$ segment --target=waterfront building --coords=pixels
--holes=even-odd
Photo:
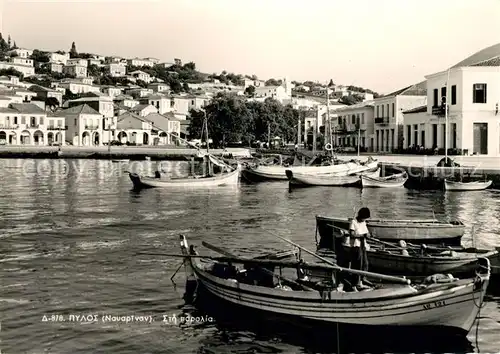
[[[334,111],[335,115],[330,114],[330,119],[332,119],[332,133],[335,146],[358,148],[358,142],[360,147],[369,151],[373,151],[374,145],[374,129],[375,125],[374,118],[374,101],[368,101],[337,109]]]
[[[68,101],[67,105],[69,108],[86,104],[101,114],[106,118],[113,118],[114,114],[113,100],[108,96],[104,95],[99,92],[91,93],[92,96],[84,97],[77,99]]]
[[[35,104],[29,103],[12,103],[7,107],[0,107],[0,140],[6,144],[11,145],[49,145],[56,142],[64,145],[65,137],[65,127],[64,120],[57,117],[47,116],[46,112]]]
[[[58,111],[53,114],[54,117],[61,117],[65,119],[67,130],[67,138],[74,146],[100,146],[103,142],[103,115],[87,104],[79,104],[63,110]]]
[[[127,112],[122,114],[117,117],[116,131],[115,132],[116,136],[116,140],[123,144],[130,143],[136,145],[149,145],[151,140],[151,132],[153,127],[151,122],[136,114],[131,112]]]
[[[427,149],[436,148],[441,149],[445,148],[445,139],[447,135],[447,147],[466,154],[472,154],[492,156],[500,156],[500,115],[499,111],[500,97],[500,57],[495,57],[467,66],[456,66],[450,69],[448,78],[448,70],[426,76],[428,97],[425,111],[421,109],[416,111],[405,112],[405,116],[411,117],[405,125],[406,148],[410,148],[415,145],[422,146]],[[448,108],[448,135],[446,131],[445,109]]]
[[[144,117],[146,120],[150,121],[153,125],[153,130],[151,131],[152,141],[152,145],[166,145],[175,144],[176,142],[175,136],[181,136],[181,124],[180,120],[175,118],[175,115],[171,112],[165,114],[151,113]]]
[[[426,82],[424,81],[417,84],[406,87],[402,89],[377,98],[373,100],[374,112],[375,116],[374,121],[374,151],[379,152],[391,152],[403,148],[404,144],[404,119],[403,112],[426,104],[427,98]]]

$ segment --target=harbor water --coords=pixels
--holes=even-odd
[[[128,353],[305,353],[311,350],[307,340],[297,343],[272,334],[266,335],[242,328],[222,327],[213,316],[188,317],[189,311],[184,305],[184,274],[179,272],[171,283],[170,278],[181,262],[179,258],[165,257],[161,253],[179,253],[178,234],[184,234],[192,244],[199,244],[198,253],[208,254],[201,246],[201,241],[223,246],[241,255],[256,255],[266,251],[290,247],[273,236],[286,237],[310,249],[315,249],[315,214],[351,216],[362,206],[370,207],[375,218],[438,218],[461,219],[467,226],[464,244],[485,247],[500,246],[500,193],[494,190],[466,193],[427,191],[318,187],[288,191],[288,182],[243,183],[237,188],[219,188],[208,191],[148,189],[134,192],[126,170],[148,170],[148,166],[132,166],[101,160],[28,160],[0,159],[0,238],[1,316],[0,347],[3,353]],[[498,352],[500,348],[500,296],[493,293],[487,296],[477,329],[473,328],[466,342],[442,352],[478,352]],[[180,163],[165,168],[187,174],[189,166]],[[385,350],[373,348],[373,352]]]

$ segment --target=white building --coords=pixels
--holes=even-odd
[[[106,69],[110,76],[113,77],[121,77],[126,76],[126,66],[120,63],[110,63],[106,65]]]
[[[83,83],[82,81],[73,79],[66,79],[60,82],[53,82],[51,85],[53,89],[61,88],[69,91],[75,94],[87,93],[92,92],[100,92],[100,87],[89,84]]]
[[[63,73],[69,75],[71,75],[77,78],[83,78],[87,76],[87,66],[83,66],[78,64],[65,64],[63,68]]]
[[[374,101],[368,101],[334,110],[336,117],[332,118],[332,114],[330,114],[332,121],[332,133],[336,146],[349,147],[357,148],[359,143],[359,147],[372,151],[374,144]]]
[[[448,149],[457,149],[470,154],[493,156],[500,156],[500,114],[499,110],[500,98],[500,61],[498,57],[465,67],[455,67],[450,69],[448,81],[448,70],[426,76],[428,97],[426,111],[416,112],[405,112],[405,132],[406,148],[416,145],[429,149],[433,148],[444,149],[446,134]],[[448,96],[448,135],[445,130],[445,103]],[[411,117],[407,124],[406,120],[407,116]],[[446,85],[447,80],[449,93],[447,92]]]
[[[129,143],[137,145],[150,145],[152,141],[151,137],[151,133],[153,128],[151,122],[136,114],[129,112],[127,112],[117,117],[116,136],[118,141],[124,144]]]
[[[154,91],[156,93],[166,92],[170,91],[170,87],[168,84],[164,83],[156,82],[158,83],[152,83],[148,85],[148,89],[150,89]]]
[[[63,54],[54,52],[50,53],[49,52],[49,56],[50,62],[60,63],[61,64],[66,65],[67,61],[70,60],[70,54],[68,53]]]
[[[31,103],[11,103],[7,108],[3,107],[0,108],[0,142],[10,145],[48,145],[55,142],[64,143],[65,139],[65,130],[64,119],[59,119],[56,117],[48,117],[45,111],[39,107]],[[51,134],[49,141],[49,132]]]
[[[152,80],[151,76],[147,73],[140,70],[135,70],[137,71],[130,72],[129,75],[130,75],[138,80],[141,80],[147,83],[150,83]]]
[[[375,99],[373,102],[375,114],[374,137],[374,151],[381,152],[391,152],[397,149],[402,149],[404,145],[404,135],[403,131],[404,123],[404,119],[403,112],[423,105],[427,103],[426,81],[416,84]]]
[[[33,50],[26,49],[22,48],[17,48],[7,52],[6,54],[11,56],[12,54],[16,55],[21,58],[28,58],[33,54]]]
[[[127,65],[138,67],[147,66],[152,67],[156,64],[154,62],[148,59],[143,59],[135,58],[133,59],[128,59],[127,61]]]
[[[88,65],[88,61],[87,59],[77,58],[72,58],[74,59],[69,59],[66,61],[66,65],[71,66],[71,65],[75,65],[87,67]]]
[[[20,72],[25,76],[31,76],[35,74],[35,70],[33,66],[22,64],[18,64],[10,62],[0,62],[0,70],[4,69],[8,69],[11,68],[16,70]]]
[[[34,65],[34,61],[32,59],[19,57],[12,57],[14,58],[10,58],[9,62],[10,60],[11,63],[25,65],[29,66],[33,66]]]
[[[102,145],[103,135],[103,116],[87,104],[83,104],[59,111],[54,114],[55,117],[61,117],[65,119],[67,127],[67,138],[74,146],[98,146]]]

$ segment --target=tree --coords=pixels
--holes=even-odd
[[[344,96],[340,98],[338,102],[347,105],[353,105],[355,104],[363,101],[363,98],[358,95],[347,95],[349,96]]]
[[[48,106],[53,112],[58,106],[59,108],[60,102],[54,97],[49,97],[45,100],[45,104],[47,108]]]
[[[7,69],[1,69],[0,72],[0,76],[15,76],[19,77],[20,80],[23,80],[24,75],[20,72],[19,71],[14,69],[15,68],[9,68]]]
[[[330,87],[335,86],[332,79],[331,79],[328,85],[328,87]]]
[[[245,95],[246,93],[247,97],[254,97],[256,89],[253,85],[252,86],[248,86],[245,90]]]
[[[185,64],[184,63],[183,68],[189,70],[194,71],[196,70],[196,66],[194,62],[190,62]]]
[[[87,70],[88,76],[97,77],[101,75],[101,71],[99,67],[98,66],[94,64],[90,64],[89,66],[88,64]]]
[[[30,57],[32,59],[36,62],[39,63],[46,63],[50,61],[50,57],[49,57],[48,53],[35,49]]]
[[[282,84],[282,80],[278,80],[271,78],[273,79],[270,79],[265,82],[265,86],[281,86]]]
[[[0,52],[7,52],[9,49],[9,47],[7,43],[3,37],[1,33],[0,34]]]
[[[72,42],[71,48],[69,54],[70,54],[70,58],[78,58],[78,53],[77,51],[75,42]]]
[[[8,35],[8,39],[7,43],[9,50],[12,48],[12,42],[11,37],[12,36]]]
[[[188,83],[185,82],[181,85],[183,86],[183,90],[186,92],[190,92],[190,88],[188,84]]]

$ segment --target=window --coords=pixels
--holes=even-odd
[[[24,116],[22,117],[21,118],[21,124],[26,124],[26,120]]]
[[[438,105],[438,89],[434,89],[433,92],[433,107],[437,107]]]
[[[62,120],[58,120],[58,127],[62,127]]]
[[[441,103],[445,104],[446,103],[447,95],[447,91],[446,87],[442,87],[441,90]]]
[[[361,124],[365,124],[364,115],[364,113],[361,113]]]
[[[487,85],[485,84],[474,84],[473,87],[473,103],[487,103],[487,99],[486,101],[487,95]]]
[[[379,106],[377,106],[377,114],[376,115],[378,119],[379,116]]]
[[[49,126],[49,127],[53,127],[54,125],[54,120],[48,120]]]
[[[457,100],[456,91],[456,85],[452,85],[451,88],[451,105],[456,105]]]
[[[384,117],[384,105],[382,105],[381,108],[381,117]]]
[[[392,117],[396,116],[395,115],[395,103],[392,103]]]
[[[44,123],[44,118],[42,117],[40,117],[39,122],[40,125],[43,125]]]
[[[75,127],[77,124],[77,120],[75,117],[74,122]]]
[[[387,104],[386,107],[386,112],[388,118],[390,115],[389,108],[389,104]]]
[[[353,113],[351,120],[351,124],[355,124],[356,122],[356,117]]]
[[[342,117],[340,117],[342,116],[338,117],[338,125],[342,125]]]

